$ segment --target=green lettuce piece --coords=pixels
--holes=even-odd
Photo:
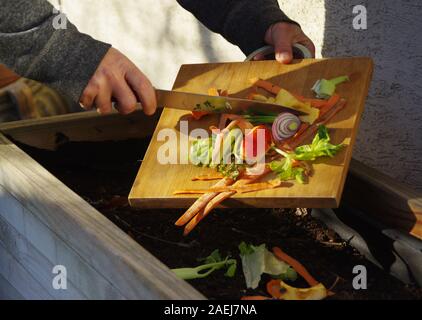
[[[300,167],[293,167],[294,160],[307,161],[313,161],[320,157],[327,156],[332,157],[345,146],[342,144],[335,145],[330,143],[330,137],[328,133],[328,129],[323,125],[320,125],[316,135],[311,144],[297,147],[294,152],[288,153],[282,150],[275,148],[276,152],[283,155],[284,159],[272,161],[269,166],[272,171],[277,173],[278,178],[283,181],[290,180],[295,180],[300,183],[306,183],[306,177],[304,168]]]
[[[205,264],[209,264],[223,261],[223,260],[219,251],[219,249],[215,249],[210,255],[204,258],[202,258],[196,259],[200,262],[202,262]]]
[[[318,79],[312,88],[312,91],[316,92],[315,93],[317,98],[325,99],[329,99],[334,93],[337,85],[346,81],[350,81],[348,76],[341,76],[329,80],[323,79]]]
[[[325,126],[321,125],[318,127],[318,131],[311,144],[309,145],[303,145],[296,148],[294,154],[294,159],[299,160],[305,160],[314,161],[316,158],[325,156],[332,157],[340,150],[345,146],[342,144],[334,145],[330,143],[330,137],[328,133],[328,130]]]
[[[294,281],[297,279],[297,274],[295,270],[289,265],[285,263],[279,263],[283,261],[281,261],[272,253],[267,250],[266,249],[265,258],[265,266],[264,273],[269,274],[276,278],[283,280],[287,280]]]
[[[213,150],[214,149],[216,136],[214,135],[211,137],[203,139],[199,139],[192,142],[189,152],[189,158],[192,164],[199,166],[205,166],[215,168],[225,176],[229,177],[236,180],[240,173],[240,169],[244,166],[241,154],[241,149],[243,136],[241,131],[238,129],[232,129],[224,138],[222,145],[222,149],[220,153],[220,159],[216,159],[215,163],[212,162]],[[230,159],[229,163],[223,163],[223,160]]]
[[[266,245],[264,244],[257,246],[243,242],[239,245],[240,257],[241,255],[242,266],[247,288],[251,288],[254,289],[258,287],[263,273],[278,277],[282,277],[287,280],[295,280],[297,277],[296,273],[289,265],[275,257],[271,252],[266,249]]]
[[[286,272],[277,276],[271,276],[275,279],[279,279],[284,281],[288,280],[291,281],[295,281],[298,277],[296,272],[293,267],[289,266]]]
[[[293,158],[289,156],[280,160],[272,161],[269,166],[272,171],[277,173],[278,178],[283,181],[294,180],[302,184],[306,183],[306,178],[304,169],[300,167],[293,167]]]
[[[217,171],[221,173],[223,176],[228,177],[234,180],[236,180],[239,176],[241,172],[241,168],[245,166],[243,165],[234,163],[233,161],[232,163],[228,164],[221,164],[217,165]]]
[[[225,274],[226,277],[234,277],[237,269],[237,263],[231,263],[228,268]],[[235,259],[234,261],[236,261]]]
[[[213,137],[208,137],[210,138],[203,139],[199,139],[192,142],[190,150],[189,157],[190,161],[195,165],[202,165],[207,166],[211,163],[212,157],[212,153],[214,141]]]

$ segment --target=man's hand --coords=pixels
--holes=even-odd
[[[112,101],[116,101],[119,112],[125,114],[129,113],[135,110],[137,101],[141,102],[144,111],[148,116],[154,113],[157,105],[155,91],[147,77],[124,55],[114,48],[110,48],[103,59],[81,95],[80,102],[85,109],[90,109],[95,106],[100,113],[109,113],[112,109]]]
[[[264,41],[268,44],[273,46],[275,51],[275,57],[278,62],[286,64],[291,62],[293,58],[292,49],[293,44],[298,43],[302,44],[309,49],[313,57],[315,57],[315,47],[313,43],[303,32],[301,28],[297,25],[292,23],[283,22],[279,22],[270,26],[266,32]],[[254,60],[261,60],[265,58],[261,55],[257,55]]]

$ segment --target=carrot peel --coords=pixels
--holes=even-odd
[[[302,276],[307,282],[311,287],[318,285],[319,283],[307,270],[300,262],[288,255],[284,252],[278,247],[273,247],[273,252],[276,257],[281,260],[285,262],[294,268],[296,272]]]

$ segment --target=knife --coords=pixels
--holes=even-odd
[[[291,108],[275,104],[260,101],[245,99],[231,97],[215,96],[204,95],[202,94],[156,89],[158,107],[163,107],[194,111],[204,111],[212,113],[221,113],[240,114],[246,112],[246,111],[259,113],[261,111],[278,114],[282,112],[287,112],[298,115],[306,114],[304,112]]]

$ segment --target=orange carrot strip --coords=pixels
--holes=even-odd
[[[226,90],[220,90],[219,93],[220,96],[228,96],[228,91]]]
[[[237,192],[232,191],[228,191],[226,192],[219,193],[209,201],[206,205],[204,209],[203,209],[190,220],[188,224],[186,224],[183,235],[185,236],[189,234],[198,224],[201,220],[205,218],[215,207],[225,199],[230,197],[231,196]]]
[[[279,94],[278,93],[281,89],[282,88],[274,84],[269,81],[260,79],[254,79],[250,81],[255,81],[254,84],[254,85],[267,91],[275,95]]]
[[[207,189],[186,189],[176,190],[172,193],[175,195],[190,194],[205,194],[213,192],[221,193],[222,192],[226,192],[235,191],[230,188],[230,186],[222,186],[218,187],[211,187]]]
[[[310,103],[312,107],[319,108],[321,108],[325,106],[328,100],[320,99],[307,98],[297,94],[291,94],[297,99],[302,102],[308,102]]]
[[[220,117],[218,128],[219,130],[223,130],[226,126],[227,119],[228,120],[232,120],[230,121],[236,120],[242,118],[240,115],[232,114],[223,113]]]
[[[268,189],[273,189],[278,187],[281,185],[281,181],[279,181],[275,183],[273,182],[265,182],[250,184],[248,184],[244,186],[239,187],[235,187],[229,188],[239,193],[246,193],[251,192],[260,191]]]
[[[191,114],[194,119],[197,120],[201,119],[202,117],[208,114],[210,114],[206,111],[191,111]]]
[[[184,234],[185,235],[189,234],[202,219],[206,217],[209,213],[223,201],[236,193],[235,191],[228,191],[220,193],[214,197],[206,204],[205,208],[192,218],[189,222],[185,227]],[[262,177],[271,171],[269,168],[265,168],[264,172],[260,174],[255,175],[250,178],[246,179],[240,179],[233,185],[237,186],[241,186],[255,181]]]
[[[177,226],[182,226],[189,222],[194,216],[196,214],[206,206],[208,202],[218,195],[218,193],[216,192],[212,192],[203,195],[197,199],[193,205],[175,222],[176,227]],[[233,180],[231,179],[224,178],[219,181],[215,186],[219,186],[228,185],[233,183]]]
[[[310,126],[309,123],[303,122],[302,122],[298,130],[293,137],[292,137],[289,139],[293,140],[298,137]]]
[[[246,99],[253,100],[255,95],[258,93],[257,87],[256,86],[252,86],[247,96],[246,95]]]
[[[203,216],[200,220],[210,213],[210,212],[224,200],[230,197],[236,193],[236,192],[231,190],[229,191],[221,192],[214,198],[205,206]]]
[[[326,107],[327,102],[326,100],[320,99],[309,99],[306,101],[304,102],[310,102],[312,107],[318,108],[320,109],[324,107],[325,105]]]
[[[309,123],[302,122],[298,130],[293,137],[287,139],[283,141],[283,146],[286,145],[290,145],[296,141],[309,127],[310,126]]]
[[[326,101],[326,103],[320,110],[320,112],[319,117],[323,117],[327,112],[337,104],[340,99],[340,96],[336,94],[332,96]]]
[[[221,179],[225,177],[220,173],[218,172],[213,172],[215,173],[212,173],[204,175],[200,175],[195,177],[190,180],[194,181],[207,181]]]
[[[214,189],[187,189],[175,190],[173,193],[173,195],[194,194],[206,194],[212,192],[221,192],[222,189],[216,188]],[[227,189],[223,189],[224,190],[226,190]]]
[[[275,279],[274,280],[270,280],[266,285],[267,292],[274,298],[279,299],[281,298],[281,293],[280,288],[281,290],[280,281]]]
[[[285,262],[294,268],[294,270],[306,280],[308,284],[312,287],[320,283],[307,271],[307,270],[300,262],[283,252],[279,247],[273,247],[272,251],[277,258]]]

